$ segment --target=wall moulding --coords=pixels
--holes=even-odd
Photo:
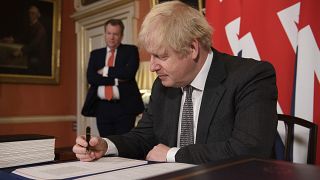
[[[1,117],[0,120],[0,124],[20,123],[27,123],[44,122],[53,122],[70,121],[76,121],[76,116],[72,115],[63,115],[59,116],[28,116],[18,117],[20,116],[14,117]]]
[[[104,11],[107,11],[114,8],[122,5],[127,4],[131,2],[134,2],[134,0],[100,0],[88,5],[83,5],[81,1],[83,0],[74,0],[74,7],[76,11],[71,17],[75,20],[78,20],[87,17],[97,14],[98,14]]]

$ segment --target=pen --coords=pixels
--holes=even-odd
[[[91,130],[89,126],[87,126],[86,129],[86,140],[88,144],[86,148],[87,150],[88,152],[89,150],[89,145],[90,147],[89,143],[91,136]]]

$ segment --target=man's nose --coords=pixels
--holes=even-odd
[[[155,58],[151,56],[150,65],[150,71],[153,72],[154,72],[160,69],[160,65],[157,63],[156,62]]]

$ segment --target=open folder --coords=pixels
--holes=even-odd
[[[32,179],[65,179],[67,178],[78,179],[76,178],[85,179],[138,179],[150,177],[170,172],[195,166],[195,165],[180,163],[164,163],[150,164],[146,161],[140,160],[130,159],[118,157],[104,157],[96,161],[90,162],[83,162],[79,161],[53,164],[23,168],[16,169],[13,173],[20,176]]]

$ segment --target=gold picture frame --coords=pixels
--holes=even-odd
[[[205,3],[204,0],[179,0],[181,1],[192,6],[193,7],[197,9],[201,12],[203,12],[204,7]],[[160,3],[167,1],[172,1],[170,0],[152,0],[152,6],[153,6]]]
[[[59,84],[60,58],[60,44],[61,22],[61,0],[11,0],[6,2],[6,6],[0,6],[0,23],[7,25],[0,29],[0,83],[20,83],[43,84]]]

